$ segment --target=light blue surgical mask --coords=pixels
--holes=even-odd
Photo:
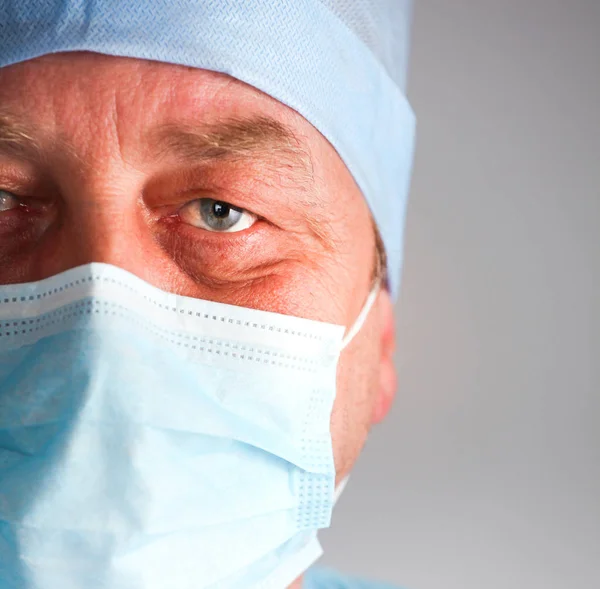
[[[342,326],[178,296],[155,288],[129,273],[109,265],[92,263],[36,283],[0,286],[0,589],[165,589],[240,588],[283,589],[321,555],[315,531],[329,525],[334,498],[335,474],[329,420],[336,392],[336,369],[340,352],[362,325],[378,292],[375,288],[345,340]]]

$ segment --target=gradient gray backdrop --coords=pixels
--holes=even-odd
[[[323,563],[387,580],[411,589],[599,589],[600,581],[600,0],[416,0],[409,97],[419,117],[418,147],[408,224],[403,288],[398,313],[400,391],[390,420],[375,432],[336,512],[333,529],[322,535],[326,552]]]

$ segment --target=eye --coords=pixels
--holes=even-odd
[[[252,226],[256,220],[256,215],[225,202],[207,198],[202,198],[190,202],[183,206],[179,211],[179,216],[184,222],[196,227],[210,231],[221,232],[237,232],[242,231]]]
[[[15,209],[20,207],[21,201],[14,195],[9,192],[0,189],[0,213]]]

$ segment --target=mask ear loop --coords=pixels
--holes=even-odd
[[[333,503],[334,507],[337,503],[341,495],[344,491],[348,483],[350,476],[351,475],[347,475],[338,485],[335,489],[334,492],[334,496]]]
[[[380,290],[380,282],[378,281],[374,286],[369,295],[358,317],[343,339],[341,344],[340,351],[345,349],[351,342],[363,326],[371,310]]]

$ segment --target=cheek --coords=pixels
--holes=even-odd
[[[372,422],[372,417],[377,398],[379,377],[378,349],[377,340],[374,335],[365,331],[360,333],[350,347],[345,351],[338,367],[337,384],[337,394],[331,420],[331,427],[334,455],[338,482],[347,476],[352,468],[366,441]]]

